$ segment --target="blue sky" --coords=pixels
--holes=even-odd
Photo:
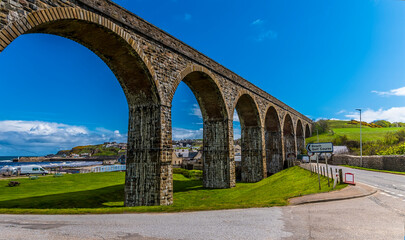
[[[405,69],[403,65],[405,58],[405,2],[384,0],[356,0],[275,1],[207,0],[202,2],[181,0],[116,0],[115,2],[200,51],[312,119],[326,118],[346,119],[357,118],[356,108],[364,109],[363,119],[370,121],[381,119],[405,122]],[[20,36],[0,54],[0,155],[34,155],[51,153],[78,145],[99,143],[111,140],[126,141],[128,110],[124,94],[113,74],[99,58],[86,48],[72,41],[56,36],[37,34]],[[173,134],[174,138],[191,137],[202,137],[202,122],[197,103],[191,91],[182,83],[176,93],[173,104]],[[235,136],[241,134],[237,126]]]

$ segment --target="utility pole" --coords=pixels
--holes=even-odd
[[[355,110],[359,111],[360,115],[360,157],[361,155],[360,167],[364,166],[363,165],[362,156],[362,133],[361,128],[362,128],[361,113],[361,109],[357,109]]]

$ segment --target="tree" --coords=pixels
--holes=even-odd
[[[313,123],[313,135],[317,133],[318,130],[318,134],[324,133],[328,132],[330,128],[329,129],[329,125],[328,120],[326,120],[320,119],[322,120],[318,120],[318,121]]]
[[[374,121],[373,123],[382,127],[387,128],[385,127],[390,127],[391,125],[392,124],[388,121],[384,120],[377,120],[379,121]]]

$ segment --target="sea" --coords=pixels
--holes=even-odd
[[[12,160],[16,158],[18,158],[18,156],[0,156],[0,169],[6,166],[11,166],[13,167],[27,165],[31,165],[36,164],[34,165],[39,165],[45,168],[68,167],[81,167],[97,165],[101,165],[103,163],[100,161],[69,161],[49,162],[13,162]]]

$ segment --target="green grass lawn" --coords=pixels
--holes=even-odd
[[[319,142],[331,142],[337,134],[341,136],[346,135],[349,140],[353,140],[358,141],[360,140],[360,131],[359,127],[350,127],[332,128],[335,134],[333,136],[329,133],[324,133],[319,135]],[[394,132],[404,128],[398,127],[400,128],[377,128],[363,127],[362,125],[362,136],[363,142],[374,141],[379,140],[383,140],[387,132]],[[315,133],[312,137],[306,139],[306,143],[313,143],[317,141],[317,137]],[[338,126],[338,124],[333,124]]]
[[[288,204],[288,199],[293,197],[320,192],[318,188],[317,176],[312,174],[308,171],[298,167],[291,167],[257,183],[237,183],[236,188],[226,189],[203,189],[201,180],[194,180],[187,178],[180,174],[174,174],[174,204],[170,206],[130,207],[123,207],[124,187],[124,173],[117,172],[111,173],[97,173],[66,175],[58,178],[48,177],[41,177],[37,180],[17,179],[22,184],[17,187],[7,187],[8,180],[0,180],[0,213],[20,213],[60,214],[99,213],[146,212],[169,212],[226,209],[239,208],[280,206]],[[327,179],[322,177],[322,192],[332,190],[327,185]],[[336,189],[341,189],[347,185],[339,185]]]

